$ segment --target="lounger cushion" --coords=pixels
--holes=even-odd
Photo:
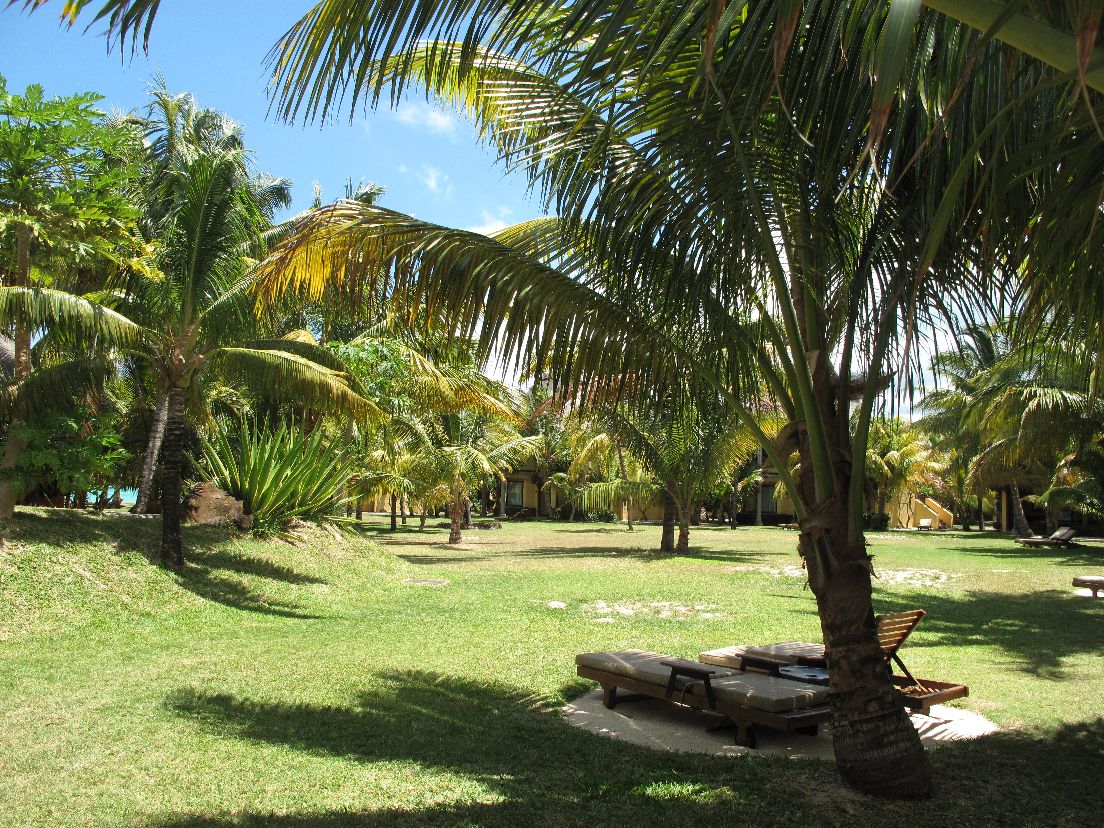
[[[799,710],[828,702],[829,688],[767,675],[763,673],[747,672],[710,681],[718,701],[775,713]]]
[[[745,653],[764,656],[775,660],[792,664],[796,664],[800,658],[824,658],[824,645],[806,642],[784,642],[758,646],[744,645],[721,648],[700,653],[698,660],[704,663],[738,669],[743,666],[741,655]]]
[[[599,652],[578,654],[575,660],[578,665],[666,687],[671,673],[671,668],[662,664],[662,660],[669,660],[673,656],[639,650],[626,650],[614,652]],[[736,672],[728,669],[717,669],[711,678],[732,675]],[[691,681],[680,677],[675,685],[681,687]]]
[[[770,712],[782,712],[798,710],[826,702],[829,694],[828,688],[770,676],[762,673],[744,673],[732,670],[718,669],[709,680],[718,701]],[[633,679],[662,687],[666,686],[672,670],[660,663],[671,656],[640,650],[626,650],[615,652],[582,653],[576,656],[577,665]],[[675,688],[695,695],[704,694],[701,681],[679,677]]]

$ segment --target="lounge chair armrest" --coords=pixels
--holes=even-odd
[[[741,664],[744,669],[763,670],[773,675],[777,675],[778,669],[786,666],[790,666],[791,662],[773,658],[763,655],[757,654],[745,653],[741,655]]]
[[[667,659],[660,662],[662,665],[671,669],[679,675],[701,680],[709,679],[722,670],[714,666],[682,659]]]
[[[681,676],[702,682],[705,692],[708,708],[711,710],[715,709],[716,701],[710,679],[720,672],[717,668],[707,665],[682,659],[661,660],[662,665],[669,667],[671,671],[665,693],[665,698],[671,698],[676,688],[677,678]]]

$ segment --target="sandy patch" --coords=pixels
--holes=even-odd
[[[597,620],[608,622],[620,618],[654,618],[684,621],[692,618],[704,620],[721,618],[725,616],[718,606],[710,604],[694,604],[670,601],[624,601],[611,603],[602,600],[580,606],[583,612],[600,616]]]
[[[734,730],[708,730],[719,721],[719,715],[683,708],[658,699],[620,703],[613,711],[603,707],[601,690],[595,690],[566,705],[561,711],[568,723],[597,734],[661,750],[719,755],[740,755],[748,753],[753,749],[734,745]],[[931,708],[930,715],[914,714],[911,719],[926,747],[934,747],[947,742],[969,740],[997,732],[997,726],[980,714],[960,708],[938,705]],[[831,727],[825,723],[816,736],[790,734],[767,728],[757,728],[757,753],[832,760]]]

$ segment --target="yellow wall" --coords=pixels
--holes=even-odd
[[[926,519],[931,520],[932,529],[950,528],[953,524],[953,515],[936,501],[930,498],[921,499],[913,495],[905,495],[895,504],[890,506],[890,528],[918,528],[921,520]]]

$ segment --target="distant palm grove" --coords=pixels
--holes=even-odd
[[[189,566],[186,514],[214,486],[242,503],[241,532],[288,538],[304,522],[355,532],[366,512],[383,512],[391,530],[447,521],[451,546],[479,525],[526,520],[660,524],[659,549],[680,555],[694,549],[696,525],[788,524],[831,658],[834,753],[843,778],[861,791],[899,799],[928,796],[933,770],[879,656],[866,532],[938,524],[1033,537],[1070,525],[1083,534],[1104,534],[1104,330],[1104,67],[1100,3],[784,2],[340,2],[304,4],[270,58],[273,116],[296,124],[385,105],[408,89],[469,118],[507,169],[522,171],[548,215],[485,236],[416,219],[367,180],[293,206],[289,182],[250,151],[249,134],[227,114],[159,81],[139,109],[113,116],[76,80],[69,96],[0,86],[0,543],[21,506],[116,510],[159,516],[160,562],[178,572]],[[104,29],[116,49],[141,48],[158,26],[156,0],[27,2]]]

